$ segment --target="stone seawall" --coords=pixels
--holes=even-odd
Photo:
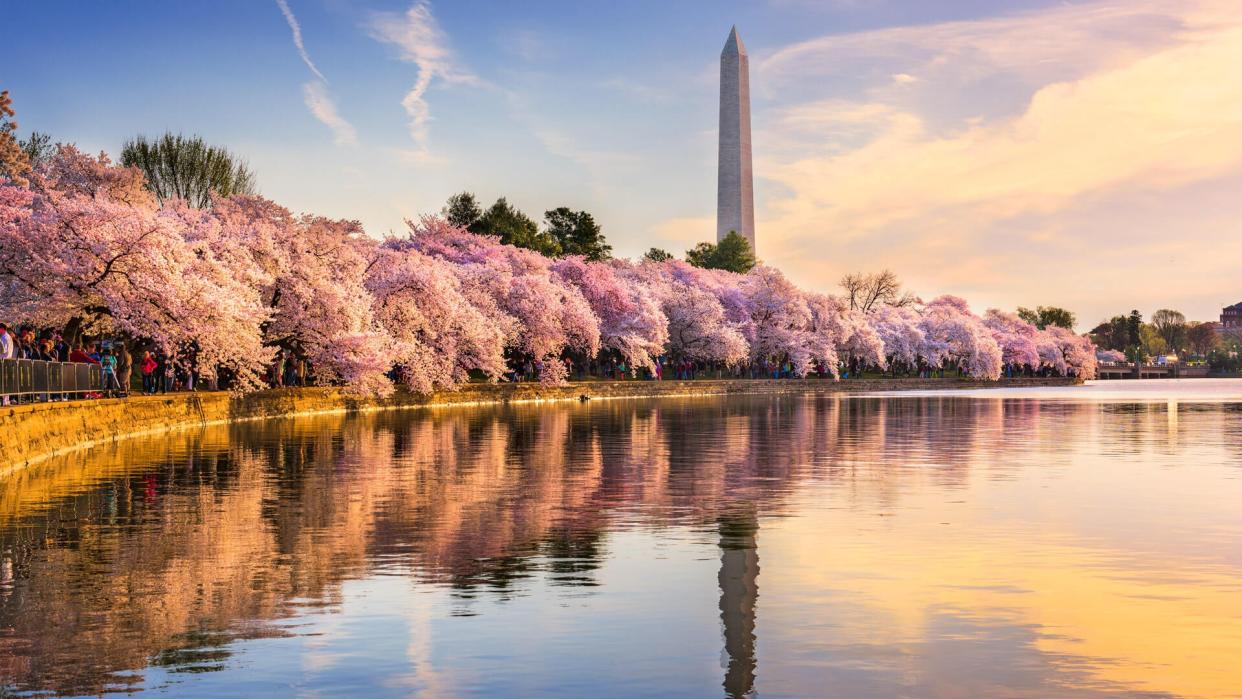
[[[867,392],[887,390],[981,388],[1072,385],[1073,379],[1018,379],[989,382],[954,379],[870,379],[838,381],[806,379],[792,380],[600,381],[577,382],[551,387],[534,384],[482,384],[426,396],[398,393],[383,399],[360,399],[335,388],[278,389],[237,396],[222,392],[174,394],[60,403],[47,403],[0,407],[0,480],[23,466],[67,451],[113,441],[194,426],[316,414],[438,406],[591,399],[724,395],[731,394]]]

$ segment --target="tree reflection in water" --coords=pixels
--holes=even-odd
[[[282,621],[341,604],[343,583],[383,573],[452,590],[458,615],[476,615],[479,598],[504,599],[524,593],[535,580],[575,594],[607,594],[596,574],[609,554],[610,532],[626,529],[711,528],[719,539],[719,608],[723,629],[724,692],[730,698],[750,695],[756,682],[756,628],[762,629],[757,536],[762,519],[782,514],[798,490],[811,481],[837,483],[858,498],[884,506],[901,498],[901,464],[914,463],[941,488],[961,487],[989,441],[1017,438],[1045,455],[1069,448],[1056,435],[1058,422],[1101,419],[1099,406],[1013,401],[839,399],[834,396],[622,401],[323,417],[213,428],[156,439],[134,440],[62,457],[21,473],[0,490],[0,686],[72,694],[94,694],[131,689],[149,666],[204,673],[226,666],[235,640],[298,633]],[[882,469],[858,469],[861,460],[894,464]],[[1123,432],[1109,447],[1131,449]],[[1004,477],[1004,465],[991,464],[991,475]]]

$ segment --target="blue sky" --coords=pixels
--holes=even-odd
[[[245,156],[257,174],[263,194],[295,210],[360,219],[374,236],[401,230],[403,218],[436,211],[454,191],[474,190],[485,203],[503,194],[533,216],[561,204],[592,211],[619,254],[634,257],[654,244],[678,253],[714,234],[717,59],[729,27],[736,22],[751,55],[759,255],[808,288],[831,290],[843,272],[891,267],[921,296],[958,292],[978,307],[1057,304],[1075,309],[1087,324],[1113,313],[1173,305],[1203,319],[1242,296],[1235,269],[1242,242],[1236,233],[1242,177],[1242,78],[1237,76],[1242,22],[1226,0],[1079,2],[923,2],[915,0],[770,0],[766,2],[373,2],[361,0],[284,0],[301,36],[306,61],[295,44],[292,25],[277,0],[239,2],[9,3],[6,18],[23,31],[9,34],[0,85],[12,91],[20,125],[90,149],[116,153],[126,136],[171,130],[202,135]]]

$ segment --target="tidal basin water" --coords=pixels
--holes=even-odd
[[[0,486],[0,695],[134,693],[183,697],[283,696],[838,697],[1242,697],[1242,381],[1116,382],[1071,389],[882,396],[793,396],[644,400],[446,409],[300,419],[217,428],[124,442],[47,462]]]

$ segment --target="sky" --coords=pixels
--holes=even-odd
[[[1214,320],[1222,306],[1242,300],[1242,234],[1242,15],[1235,0],[1045,2],[1034,0],[829,0],[560,2],[323,0],[89,3],[44,0],[6,3],[6,60],[0,63],[0,89],[10,89],[20,126],[114,156],[126,138],[170,130],[200,135],[243,156],[256,173],[262,194],[294,210],[360,220],[374,237],[405,232],[404,220],[438,212],[451,193],[471,190],[486,204],[503,195],[534,218],[560,205],[594,214],[618,256],[636,257],[654,245],[678,253],[714,236],[719,52],[735,23],[750,53],[758,257],[806,288],[832,292],[843,273],[891,269],[923,299],[950,292],[967,298],[975,310],[1056,304],[1077,312],[1080,332],[1115,314],[1171,307],[1199,320]]]

